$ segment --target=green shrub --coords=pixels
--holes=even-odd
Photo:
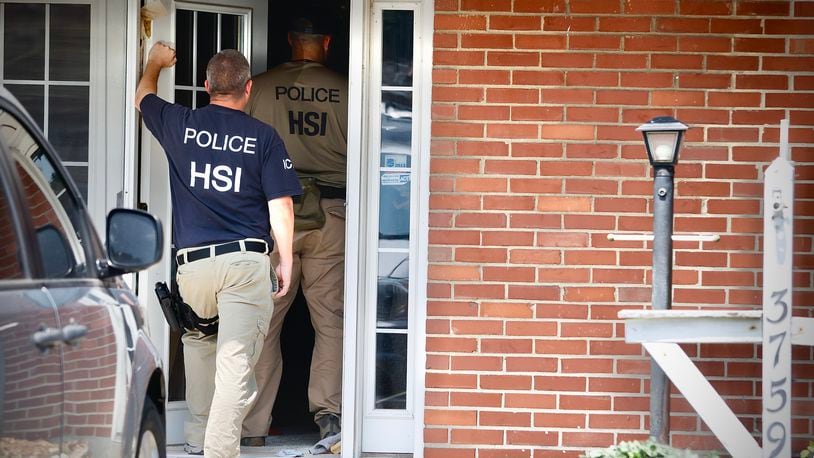
[[[583,458],[710,458],[715,457],[718,455],[706,453],[700,453],[688,450],[683,450],[650,441],[643,442],[639,441],[633,441],[631,442],[623,442],[619,444],[605,449],[588,451],[583,456]]]
[[[814,458],[814,441],[810,441],[806,449],[802,450],[800,454],[800,458]]]

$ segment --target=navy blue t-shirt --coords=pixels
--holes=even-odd
[[[162,146],[168,158],[173,212],[173,238],[178,249],[252,238],[264,239],[271,245],[268,201],[276,198],[301,194],[302,190],[282,140],[272,127],[247,115],[240,111],[212,104],[197,110],[166,102],[154,94],[149,94],[142,99],[140,107],[145,124]]]

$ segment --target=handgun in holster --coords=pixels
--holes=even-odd
[[[165,282],[157,282],[155,286],[155,291],[165,317],[171,330],[182,334],[188,330],[197,330],[207,336],[218,333],[218,316],[210,318],[199,318],[189,305],[185,303],[180,295],[177,291],[171,291]]]

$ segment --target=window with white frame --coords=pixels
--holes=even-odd
[[[374,370],[365,370],[365,411],[363,421],[362,450],[369,452],[410,453],[414,448],[414,434],[417,399],[415,389],[417,324],[416,319],[419,282],[419,204],[421,195],[419,171],[423,163],[421,159],[421,76],[415,72],[419,69],[420,36],[417,27],[419,3],[406,1],[386,2],[373,2],[371,14],[370,83],[368,180],[369,222],[367,226],[367,294],[365,329],[365,366]]]
[[[86,201],[89,195],[89,172],[94,154],[89,130],[92,104],[91,37],[91,4],[12,2],[0,2],[0,34],[2,41],[0,64],[0,83],[17,98],[42,129],[55,148]]]
[[[382,10],[380,115],[379,194],[378,277],[377,283],[376,356],[375,409],[406,409],[408,400],[407,377],[409,346],[410,261],[411,201],[414,174],[413,167],[413,70],[414,10]]]
[[[176,38],[177,62],[175,68],[175,102],[191,108],[200,108],[209,104],[209,97],[204,87],[207,63],[212,56],[223,49],[237,49],[247,56],[248,38],[246,23],[248,19],[247,13],[234,9],[201,9],[197,6],[190,5],[189,8],[180,5],[176,10]]]
[[[378,233],[375,238],[376,256],[373,260],[376,274],[375,317],[373,329],[374,365],[376,369],[373,376],[372,409],[379,411],[411,410],[411,348],[413,323],[411,305],[414,301],[414,286],[410,282],[414,261],[410,255],[414,252],[415,200],[415,179],[417,175],[417,163],[414,159],[418,146],[415,133],[414,114],[416,110],[414,70],[415,13],[412,9],[378,6],[375,10],[374,53],[375,64],[374,98],[379,100],[371,115],[378,116],[377,136],[371,146],[372,158],[375,162],[376,192],[371,194],[378,197]]]

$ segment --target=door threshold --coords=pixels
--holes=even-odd
[[[363,452],[361,455],[362,458],[412,458],[414,454],[410,453],[390,453],[368,452]]]
[[[305,434],[292,434],[268,436],[266,440],[266,446],[262,447],[241,447],[241,457],[253,458],[287,456],[278,453],[285,451],[298,451],[307,452],[309,448],[319,441],[319,433],[307,433]],[[183,445],[171,445],[167,447],[167,458],[194,458],[194,456],[186,454],[183,449]],[[306,453],[303,454],[306,456],[313,456]]]

